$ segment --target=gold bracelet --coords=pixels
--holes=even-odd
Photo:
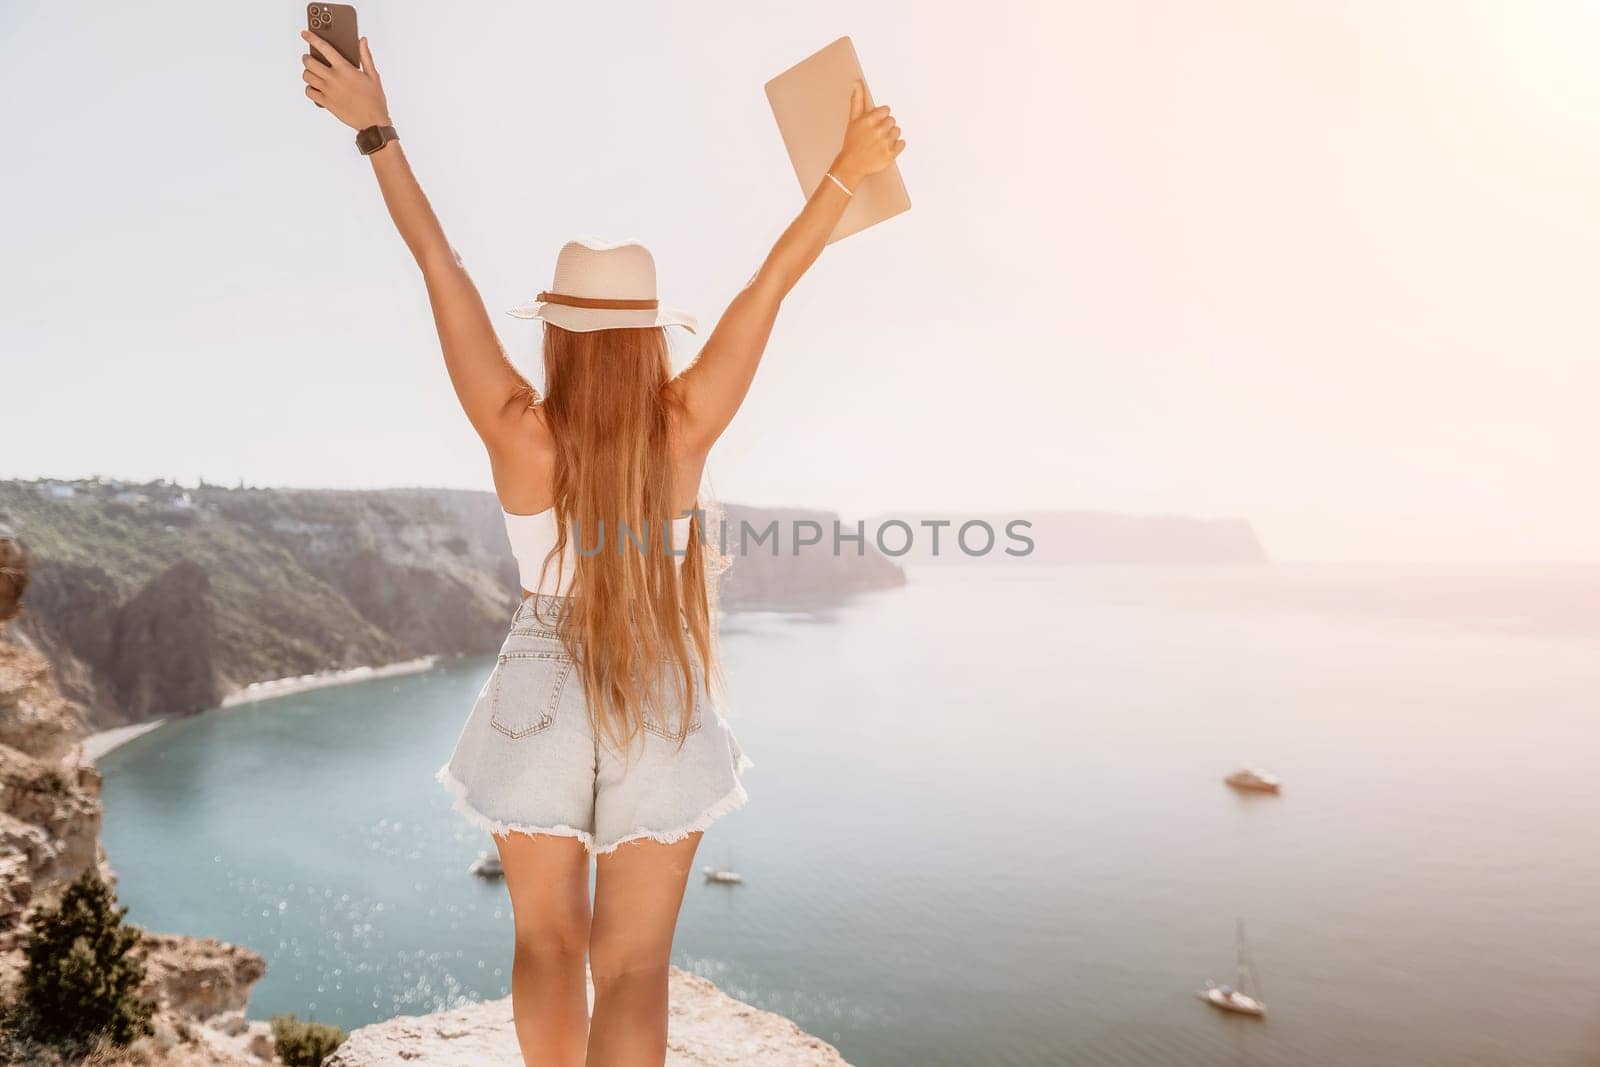
[[[853,197],[853,192],[841,181],[830,172],[825,172],[825,177],[832,181],[840,190],[844,192],[847,197]]]

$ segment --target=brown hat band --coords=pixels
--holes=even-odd
[[[654,299],[614,299],[581,297],[543,291],[539,293],[535,299],[541,302],[558,304],[580,308],[603,309],[653,310],[658,308],[659,302]]]

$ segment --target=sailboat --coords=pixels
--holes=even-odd
[[[469,873],[487,879],[503,877],[504,873],[501,862],[498,855],[485,851],[480,851],[478,856],[469,867]]]
[[[1260,982],[1254,978],[1245,938],[1243,919],[1237,921],[1236,936],[1237,977],[1235,986],[1219,985],[1212,981],[1208,981],[1205,988],[1196,993],[1199,997],[1221,1010],[1259,1018],[1264,1016],[1266,1007],[1260,996]]]
[[[706,881],[711,884],[734,885],[741,885],[745,881],[742,875],[732,868],[731,861],[731,851],[729,866],[721,867],[707,866],[702,869]]]

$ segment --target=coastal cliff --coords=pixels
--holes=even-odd
[[[806,1033],[788,1019],[732,999],[704,979],[672,967],[669,983],[669,1033],[667,1067],[709,1067],[713,1065],[744,1064],[760,1067],[849,1067],[834,1047]],[[523,1067],[513,1031],[509,997],[421,1017],[401,1017],[356,1030],[324,1067],[375,1067],[398,1063],[414,1063],[431,1067]]]
[[[353,491],[200,487],[87,480],[0,481],[0,521],[12,526],[35,559],[28,613],[16,630],[50,659],[63,692],[81,705],[94,730],[200,712],[252,682],[407,661],[430,655],[481,654],[497,648],[517,599],[518,577],[497,499],[489,492],[436,489]],[[905,581],[899,567],[871,549],[867,554],[836,559],[755,554],[736,561],[720,597],[724,610],[806,608]],[[776,516],[790,513],[730,507],[730,513]]]
[[[95,767],[83,757],[81,741],[87,731],[81,709],[56,690],[49,661],[35,649],[0,639],[0,1001],[12,1001],[23,969],[29,918],[37,906],[55,904],[68,884],[89,869],[109,883],[115,880],[99,838],[101,822],[101,779]],[[142,1047],[158,1063],[203,1067],[235,1067],[271,1059],[271,1045],[264,1023],[249,1023],[243,1018],[251,986],[265,974],[265,961],[251,950],[208,939],[145,933],[136,952],[146,967],[141,997],[157,1002],[153,1033]],[[31,576],[27,555],[5,529],[0,529],[0,634],[17,615]]]

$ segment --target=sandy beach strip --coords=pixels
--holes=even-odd
[[[255,682],[235,690],[225,696],[219,707],[225,708],[319,688],[373,680],[424,671],[432,668],[438,658],[434,654],[375,667],[369,666],[323,671],[309,674]]]
[[[159,719],[152,721],[132,724],[103,730],[86,736],[82,742],[83,757],[93,762],[116,748],[162,725],[165,720]]]
[[[320,688],[366,681],[425,671],[433,667],[438,657],[432,654],[413,659],[383,665],[330,670],[255,682],[229,692],[214,711]],[[96,760],[118,747],[162,725],[166,720],[162,719],[101,730],[85,737],[82,743],[84,758]]]

